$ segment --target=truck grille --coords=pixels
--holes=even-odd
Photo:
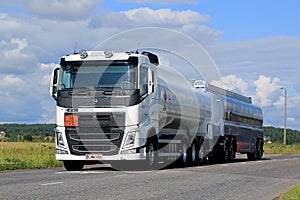
[[[68,143],[71,153],[75,155],[83,155],[91,153],[100,153],[104,155],[113,155],[118,154],[124,134],[125,120],[125,113],[79,113],[78,118],[78,127],[66,127],[66,134]]]

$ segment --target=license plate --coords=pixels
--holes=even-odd
[[[103,154],[86,154],[85,158],[87,159],[85,160],[103,160]]]

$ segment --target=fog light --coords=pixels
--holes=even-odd
[[[56,149],[56,154],[68,154],[68,152],[64,150]]]
[[[130,150],[122,151],[121,154],[135,154],[136,153],[136,149],[132,149]]]
[[[127,148],[133,147],[135,143],[136,132],[134,131],[135,132],[130,132],[128,133],[123,147],[124,149]]]
[[[82,49],[79,54],[81,59],[84,59],[88,57],[88,54],[86,50]]]
[[[63,138],[63,136],[61,132],[57,132],[56,135],[57,142],[57,146],[59,146],[65,148],[65,144]]]

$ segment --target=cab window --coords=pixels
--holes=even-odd
[[[144,67],[142,67],[140,73],[141,74],[140,78],[140,82],[139,86],[140,90],[140,95],[143,96],[148,93],[148,69]]]

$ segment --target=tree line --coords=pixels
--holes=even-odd
[[[54,132],[55,124],[0,124],[0,132],[2,131],[6,133],[6,139],[5,141],[15,142],[24,140],[29,141],[40,140],[44,140],[45,137],[49,136],[54,137]]]
[[[21,137],[24,140],[33,140],[39,136],[43,138],[50,136],[54,137],[54,132],[55,124],[0,124],[0,132],[3,131],[6,133],[6,138],[9,138],[9,141],[15,142],[20,140]],[[283,129],[269,126],[265,127],[264,128],[264,136],[265,136],[269,137],[272,142],[277,142],[282,143],[283,141]],[[300,143],[300,131],[296,130],[287,129],[287,144],[298,143]]]
[[[276,142],[283,143],[284,137],[284,132],[283,128],[277,128],[270,126],[266,126],[268,127],[264,127],[264,136],[265,136],[269,137],[272,142]],[[287,144],[300,143],[300,131],[296,130],[288,129],[286,130],[287,140]]]

